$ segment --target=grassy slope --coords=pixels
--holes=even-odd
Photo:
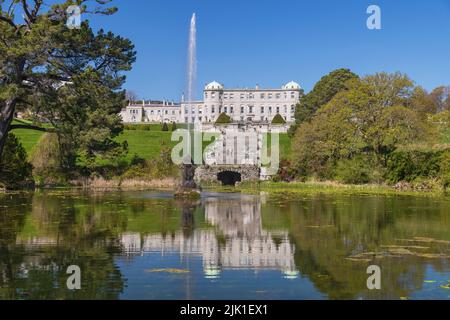
[[[39,131],[23,129],[18,129],[13,131],[13,132],[20,140],[28,155],[30,155],[32,151],[33,148],[44,133]]]
[[[172,142],[171,139],[172,132],[167,132],[161,131],[161,125],[155,124],[151,126],[151,130],[125,130],[117,139],[118,142],[128,141],[129,155],[130,159],[135,154],[146,159],[152,159],[158,157],[163,146],[171,147],[175,146],[178,142]],[[33,148],[43,134],[43,132],[32,130],[21,129],[12,131],[21,141],[28,154],[31,154]],[[285,134],[280,135],[280,142],[281,156],[288,156],[290,152],[290,140],[286,133]],[[208,143],[204,143],[205,146]]]
[[[162,132],[160,124],[153,124],[150,131],[148,130],[124,130],[124,133],[117,138],[118,142],[128,141],[129,151],[129,158],[136,154],[146,159],[150,159],[158,157],[162,146],[173,147],[178,142],[171,142],[171,132]],[[42,135],[42,132],[31,130],[20,129],[13,131],[20,139],[28,154],[30,154],[34,146]],[[280,134],[280,158],[285,158],[290,156],[291,152],[291,140],[287,134]],[[450,143],[450,130],[443,138],[443,143]],[[180,129],[183,126],[179,125]]]
[[[177,143],[171,141],[171,136],[172,132],[155,131],[133,130],[125,130],[124,133],[117,138],[118,142],[126,141],[128,142],[129,152],[130,157],[136,154],[141,157],[146,159],[150,159],[158,157],[163,146],[170,147],[174,146]]]

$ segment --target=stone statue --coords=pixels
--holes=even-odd
[[[183,160],[182,171],[182,188],[188,188],[192,189],[196,188],[196,184],[194,180],[195,173],[196,167],[193,163],[191,158],[190,157],[184,161]]]

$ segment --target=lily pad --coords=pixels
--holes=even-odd
[[[163,269],[149,269],[144,271],[148,272],[152,272],[169,273],[189,273],[190,271],[186,269],[167,268],[166,268],[161,268]]]

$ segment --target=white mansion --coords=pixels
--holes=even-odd
[[[299,101],[303,91],[297,83],[292,81],[284,85],[279,89],[262,89],[257,86],[252,89],[227,89],[221,84],[215,81],[205,85],[203,96],[203,101],[185,101],[183,96],[181,104],[164,102],[155,103],[143,101],[141,104],[131,104],[122,110],[120,114],[125,123],[140,123],[144,122],[157,123],[167,122],[186,123],[213,123],[222,112],[230,116],[233,122],[261,122],[270,123],[276,114],[280,114],[288,124],[294,121],[295,106]]]

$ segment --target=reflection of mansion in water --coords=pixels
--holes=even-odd
[[[205,210],[206,220],[217,228],[218,233],[224,235],[225,241],[219,241],[214,230],[195,230],[188,237],[180,231],[171,235],[152,234],[142,237],[137,233],[130,233],[122,235],[122,244],[127,254],[141,254],[147,252],[178,252],[182,257],[193,254],[202,255],[204,271],[207,276],[215,276],[223,269],[233,269],[237,268],[250,269],[274,269],[283,271],[287,277],[295,277],[297,273],[294,261],[294,247],[289,241],[287,232],[270,232],[262,230],[261,219],[261,208],[259,200],[243,200],[238,202],[216,199],[205,199]],[[281,240],[275,242],[274,237]]]

